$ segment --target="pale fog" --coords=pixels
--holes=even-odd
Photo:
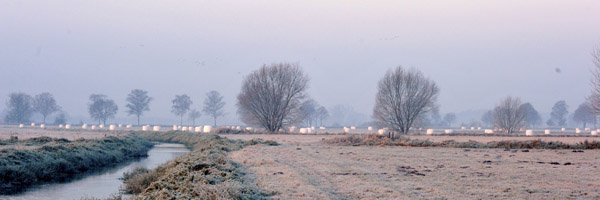
[[[370,121],[375,99],[377,83],[387,70],[400,66],[418,68],[440,86],[438,103],[442,115],[453,111],[458,115],[457,123],[479,120],[484,112],[491,109],[503,98],[510,95],[533,104],[545,121],[555,101],[566,100],[571,115],[590,93],[591,50],[600,43],[600,1],[504,1],[281,1],[149,1],[143,0],[120,1],[6,0],[0,2],[0,109],[4,115],[9,92],[24,92],[32,96],[44,92],[51,92],[71,123],[94,123],[87,112],[90,94],[104,94],[118,103],[119,113],[109,123],[135,123],[137,117],[126,115],[126,95],[133,89],[146,89],[154,100],[142,119],[142,124],[175,124],[179,120],[171,111],[171,100],[178,94],[188,94],[194,102],[192,108],[200,110],[207,92],[215,89],[225,97],[227,115],[219,120],[219,124],[242,124],[236,113],[236,99],[244,76],[266,64],[281,62],[298,63],[310,78],[308,94],[320,104],[328,108],[331,116],[326,124],[359,125]],[[212,119],[204,114],[200,123],[212,124]]]

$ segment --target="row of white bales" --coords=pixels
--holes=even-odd
[[[173,130],[190,131],[202,133],[210,133],[212,130],[212,126],[207,125],[203,126],[198,126],[194,127],[190,126],[186,126],[182,127],[182,126],[173,125]],[[121,124],[116,125],[108,125],[108,130],[112,131],[123,128],[128,129],[132,129],[133,126],[130,124],[124,126]],[[97,130],[105,129],[105,126],[101,124],[97,126],[93,125],[88,126],[87,124],[83,124],[80,129],[84,129]],[[151,127],[153,131],[161,131],[161,126],[144,125],[140,127],[142,131],[149,131]],[[70,129],[72,128],[70,124],[63,125],[59,123],[58,128],[63,129]],[[39,127],[43,129],[46,128],[46,124],[40,124]],[[19,124],[19,128],[23,128],[26,126],[23,124]],[[36,123],[31,123],[31,127],[36,127]]]
[[[203,126],[181,126],[173,125],[172,130],[176,130],[201,133],[210,133],[212,130],[212,126],[207,125]],[[317,127],[298,128],[293,126],[289,128],[289,132],[294,133],[306,134],[333,131],[336,129],[328,130],[324,127],[315,128]],[[345,133],[375,133],[373,127],[369,126],[366,132],[362,129],[357,129],[354,125],[349,127],[343,127],[342,131]],[[439,133],[444,134],[451,134],[455,132],[455,129],[446,129],[442,130],[430,129],[426,129],[425,134],[430,135]],[[599,129],[593,131],[588,128],[583,129],[576,128],[574,133],[579,134],[583,132],[588,132],[592,135],[598,135]],[[257,130],[251,127],[229,126],[224,127],[239,131],[243,130],[251,132]],[[484,129],[482,133],[491,134],[501,131],[498,127],[493,129]],[[108,130],[114,131],[114,130],[123,128],[122,123],[117,125],[109,125]],[[89,125],[90,130],[101,129],[105,129],[104,125]],[[473,133],[481,132],[482,127],[471,127],[470,132]],[[386,129],[378,129],[377,133],[381,135],[390,132]],[[522,129],[525,133],[525,135],[534,135],[534,130],[526,130]],[[57,127],[67,129],[71,129],[71,125],[67,124],[64,126],[61,124]],[[149,131],[151,126],[149,125],[145,125],[141,127],[143,131]],[[152,126],[152,131],[161,131],[161,126]],[[543,131],[545,135],[551,135],[552,130],[547,129]],[[470,130],[465,127],[460,127],[461,132],[468,132]],[[80,129],[86,129],[88,128],[88,124],[83,124]],[[133,125],[129,124],[124,126],[127,129],[131,129]],[[39,128],[46,128],[45,124],[40,124]],[[559,132],[567,132],[566,128],[562,128]],[[31,123],[31,127],[36,127],[36,123]],[[25,124],[20,124],[18,128],[23,128]],[[419,132],[423,130],[422,128],[418,128]]]

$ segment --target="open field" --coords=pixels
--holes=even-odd
[[[37,128],[27,128],[5,127],[0,127],[0,139],[8,139],[12,136],[16,136],[20,139],[26,139],[45,136],[55,138],[64,138],[69,140],[73,140],[82,138],[87,139],[93,139],[110,136],[122,136],[130,133],[123,131],[115,131],[97,130],[97,131],[78,129],[71,129],[67,130],[63,129],[57,129],[49,128],[45,129]]]
[[[521,150],[486,149],[436,148],[404,147],[351,146],[332,146],[319,141],[330,136],[264,135],[224,135],[232,139],[245,139],[260,138],[281,141],[282,146],[270,146],[260,145],[252,146],[230,153],[229,158],[246,166],[251,174],[257,181],[258,186],[275,195],[274,198],[289,199],[326,199],[425,198],[429,199],[442,198],[477,198],[530,199],[600,198],[599,182],[600,176],[600,150],[585,150],[585,152],[574,152],[570,150],[529,150],[525,152]],[[559,141],[570,142],[581,138],[555,138]],[[486,137],[475,137],[475,140],[490,139]]]

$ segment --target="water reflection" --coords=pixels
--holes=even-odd
[[[144,158],[124,164],[118,165],[109,169],[94,173],[80,179],[65,183],[58,183],[46,184],[35,186],[20,194],[4,196],[0,195],[0,199],[28,200],[35,199],[43,200],[70,199],[80,199],[84,197],[107,198],[112,194],[117,193],[122,186],[122,181],[118,178],[121,178],[123,173],[137,167],[144,167],[152,169],[178,156],[188,153],[189,151],[183,144],[160,143],[155,145],[148,153],[148,157]]]

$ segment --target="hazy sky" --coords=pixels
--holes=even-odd
[[[552,1],[548,0],[528,1],[348,1],[307,1],[226,1],[153,1],[145,0],[35,1],[0,0],[0,110],[5,109],[8,93],[20,91],[33,95],[45,91],[52,92],[64,110],[72,116],[87,116],[88,96],[93,93],[106,94],[120,105],[118,118],[125,118],[125,99],[130,90],[137,88],[148,90],[154,98],[151,109],[146,115],[150,123],[177,121],[170,111],[171,101],[176,94],[186,93],[192,97],[195,108],[200,108],[206,92],[216,89],[225,96],[229,118],[226,123],[235,123],[235,97],[238,93],[244,76],[264,64],[286,61],[299,63],[311,78],[309,93],[316,101],[328,107],[340,104],[354,107],[356,111],[370,115],[373,109],[376,84],[387,70],[399,65],[418,68],[440,85],[439,102],[442,112],[490,109],[503,97],[513,95],[532,103],[540,112],[548,112],[557,100],[566,100],[572,112],[589,93],[589,73],[592,66],[590,51],[596,45],[600,45],[600,1]],[[132,123],[135,117],[127,117]]]

